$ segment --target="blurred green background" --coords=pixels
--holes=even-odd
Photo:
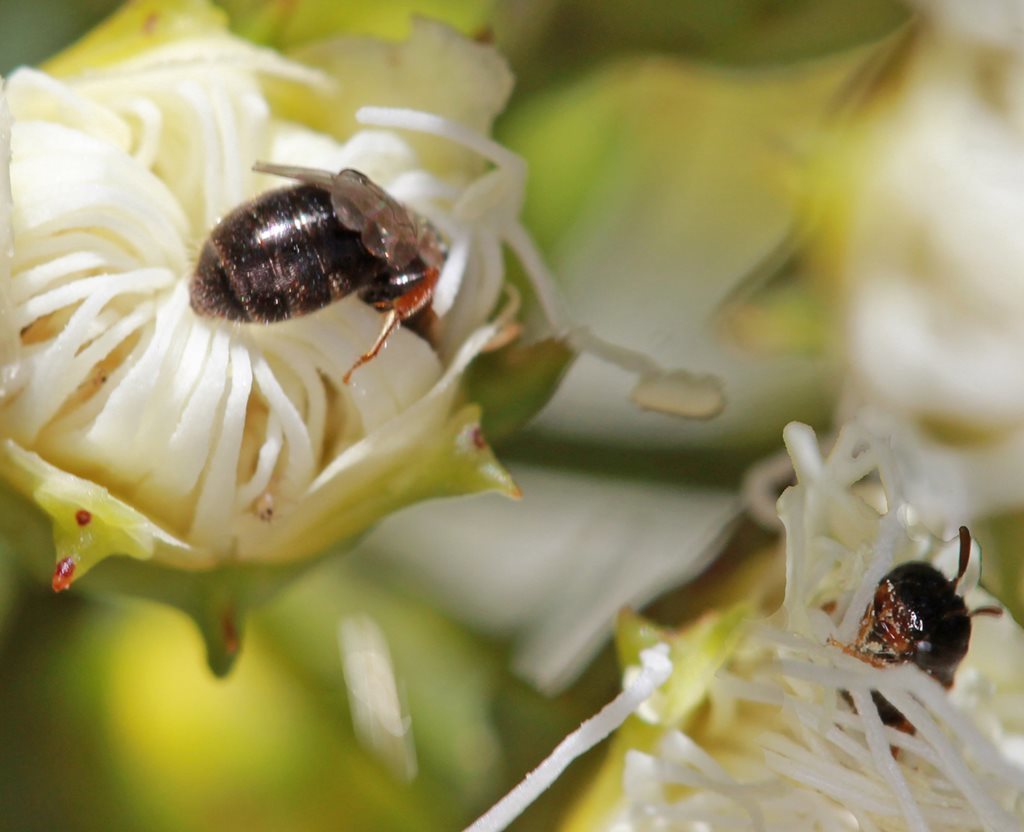
[[[725,535],[734,539],[727,556],[764,540],[756,532],[728,525],[744,471],[779,446],[782,425],[793,418],[827,425],[837,385],[830,350],[819,334],[745,322],[753,342],[787,348],[746,352],[712,323],[716,309],[784,242],[793,224],[792,172],[861,48],[894,31],[906,20],[902,5],[882,0],[641,0],[555,0],[339,3],[225,2],[237,32],[284,49],[327,31],[402,37],[413,13],[439,18],[475,37],[493,38],[511,62],[519,84],[497,133],[532,166],[525,215],[579,318],[619,341],[649,350],[665,364],[720,373],[731,405],[717,422],[695,425],[634,411],[626,402],[629,380],[582,359],[548,409],[531,427],[497,441],[499,454],[524,486],[526,500],[513,506],[491,497],[418,508],[393,519],[348,557],[321,564],[250,619],[235,671],[222,681],[208,673],[199,635],[181,613],[140,602],[100,600],[31,583],[0,556],[0,828],[14,830],[448,830],[461,828],[535,765],[563,735],[615,694],[620,673],[605,642],[617,605],[654,600],[660,618],[674,624],[695,612],[694,593],[672,590],[701,571]],[[357,733],[337,639],[340,624],[367,621],[386,642],[415,748],[374,745]],[[116,5],[104,0],[0,2],[0,69],[40,62],[93,25]],[[597,759],[597,750],[520,821],[518,829],[551,829]],[[779,309],[804,301],[780,293]]]

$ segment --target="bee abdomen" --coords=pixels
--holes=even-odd
[[[201,314],[236,321],[270,323],[313,312],[369,284],[386,267],[363,247],[358,234],[343,227],[337,220],[328,193],[317,187],[305,185],[269,192],[230,213],[213,229],[202,250],[190,288],[191,307]]]
[[[222,263],[220,255],[214,247],[211,240],[207,239],[201,252],[194,277],[190,287],[190,302],[194,310],[202,315],[236,321],[249,321],[251,317],[233,289],[231,281]]]

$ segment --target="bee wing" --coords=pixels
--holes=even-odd
[[[329,188],[335,213],[342,225],[351,230],[360,232],[363,244],[372,254],[385,260],[394,268],[401,269],[417,255],[420,232],[419,223],[408,210],[362,173],[346,168],[333,177]]]
[[[278,176],[321,187],[327,190],[331,190],[335,176],[332,172],[325,170],[298,166],[280,165],[256,161],[253,166],[254,171]]]

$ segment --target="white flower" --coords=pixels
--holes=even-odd
[[[874,666],[850,649],[880,580],[898,561],[930,560],[949,577],[956,573],[956,546],[943,544],[923,526],[905,495],[888,441],[853,422],[840,433],[830,454],[823,459],[811,429],[792,423],[784,434],[799,481],[778,502],[786,531],[786,584],[784,606],[767,622],[726,623],[732,643],[705,626],[680,634],[672,647],[675,674],[639,713],[661,730],[624,732],[611,762],[624,761],[623,798],[604,825],[619,832],[649,830],[1017,830],[1024,821],[1024,711],[1018,706],[1024,690],[1024,633],[1009,616],[974,616],[970,648],[949,691],[914,665]],[[913,733],[884,725],[871,699],[877,690],[913,724]],[[959,587],[970,610],[991,603],[991,598],[975,587],[978,576],[977,553]],[[713,668],[696,671],[695,659]]]
[[[389,511],[426,497],[489,490],[518,491],[479,436],[478,409],[460,399],[460,378],[472,358],[504,337],[518,304],[511,289],[505,301],[505,248],[520,260],[552,335],[627,366],[641,377],[637,398],[649,406],[710,414],[721,405],[716,383],[665,371],[647,357],[604,343],[569,321],[532,240],[519,221],[526,176],[525,162],[486,135],[511,90],[511,74],[494,48],[468,41],[442,25],[419,21],[404,45],[349,37],[303,48],[293,61],[230,36],[215,13],[177,28],[157,13],[137,22],[128,8],[109,34],[135,33],[111,51],[101,32],[51,64],[57,75],[34,69],[16,70],[4,88],[10,187],[0,225],[13,253],[1,261],[0,343],[4,383],[0,405],[0,470],[52,517],[59,563],[53,586],[60,588],[112,553],[195,570],[230,563],[293,563],[358,534]],[[188,288],[200,247],[216,222],[235,207],[287,181],[253,172],[254,162],[328,170],[358,169],[437,228],[448,249],[431,302],[436,321],[429,340],[404,327],[389,336],[385,350],[346,382],[346,373],[377,338],[382,316],[355,296],[275,325],[239,324],[198,314],[190,307]],[[697,404],[675,393],[680,385],[696,391]]]
[[[855,397],[888,411],[920,435],[921,451],[935,451],[958,493],[954,505],[965,521],[1024,502],[1024,367],[1018,359],[1024,346],[1024,295],[1019,278],[1024,262],[1024,242],[1016,231],[1024,217],[1024,4],[1017,0],[989,0],[968,4],[942,0],[919,0],[919,31],[902,49],[850,120],[842,123],[818,185],[827,190],[839,183],[838,205],[826,219],[840,224],[839,234],[827,236],[843,291],[840,311]]]
[[[356,39],[310,49],[301,64],[238,40],[216,27],[65,77],[23,68],[7,78],[3,98],[10,115],[10,249],[4,260],[4,314],[0,324],[6,371],[0,415],[4,468],[56,521],[59,552],[81,560],[79,574],[111,551],[197,568],[229,560],[295,560],[360,531],[382,512],[429,494],[492,487],[515,490],[474,432],[475,415],[457,412],[457,383],[468,362],[498,334],[513,306],[498,315],[504,280],[501,249],[506,239],[533,254],[517,221],[525,172],[521,161],[484,135],[512,86],[508,69],[494,50],[465,40],[443,26],[420,22],[407,44],[391,45]],[[433,306],[441,321],[436,346],[407,329],[396,331],[379,357],[342,384],[344,373],[375,340],[381,315],[353,295],[307,316],[269,326],[236,324],[194,313],[187,289],[199,249],[219,217],[259,193],[289,183],[251,171],[256,160],[337,170],[356,167],[437,226],[450,245]],[[436,112],[364,107],[377,95],[389,103],[431,103]],[[358,56],[360,71],[389,69],[385,80],[346,75],[344,63]],[[421,69],[444,58],[444,72],[428,80]]]

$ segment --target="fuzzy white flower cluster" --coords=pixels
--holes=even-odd
[[[921,445],[953,474],[964,521],[1024,503],[1024,365],[1018,360],[1024,345],[1024,297],[1018,277],[1024,265],[1024,242],[1016,230],[1024,219],[1024,7],[1020,0],[989,0],[967,4],[943,0],[915,0],[920,13],[919,30],[872,93],[872,106],[859,113],[850,132],[856,147],[840,161],[857,169],[849,179],[844,217],[849,223],[841,243],[840,271],[846,294],[843,307],[847,353],[857,397],[896,415],[921,436]]]
[[[888,443],[854,422],[840,433],[830,454],[823,458],[812,430],[792,423],[784,434],[799,482],[778,501],[786,531],[787,571],[784,607],[766,623],[751,623],[707,689],[707,712],[687,727],[688,736],[669,725],[653,750],[625,752],[624,805],[609,827],[617,832],[659,830],[881,830],[1019,830],[1024,820],[1024,634],[1011,618],[974,617],[971,645],[950,692],[914,665],[876,666],[841,648],[855,641],[860,623],[881,578],[899,561],[929,559],[948,576],[956,573],[954,546],[937,543],[906,500]],[[878,691],[913,725],[913,733],[884,725],[871,697]],[[977,556],[959,587],[970,610],[991,602],[977,587]],[[643,710],[649,721],[660,722],[657,696]]]

